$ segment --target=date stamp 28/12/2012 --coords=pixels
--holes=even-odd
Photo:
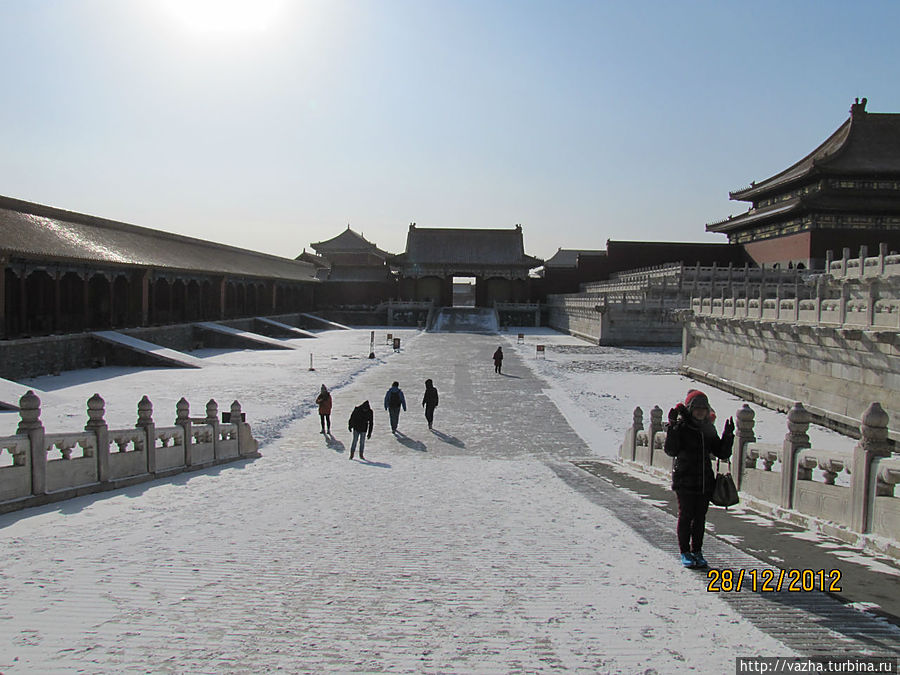
[[[828,593],[841,591],[840,580],[842,575],[840,570],[808,569],[775,570],[771,569],[710,569],[707,573],[708,583],[707,592],[738,592],[745,590],[752,592],[811,592],[816,591]]]

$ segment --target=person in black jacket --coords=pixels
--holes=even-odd
[[[731,455],[734,436],[734,423],[732,417],[726,421],[720,438],[711,419],[711,410],[707,396],[702,392],[690,389],[684,402],[669,411],[667,433],[664,448],[665,453],[673,458],[672,485],[678,500],[677,534],[683,566],[690,568],[706,568],[708,564],[702,553],[702,548],[706,516],[715,481],[710,454],[722,459],[728,459]]]
[[[371,438],[373,427],[373,422],[374,414],[367,399],[360,405],[355,407],[349,418],[348,425],[349,431],[353,432],[353,438],[349,457],[352,461],[357,443],[359,440],[359,456],[361,460],[365,460],[364,453],[365,442],[366,438]]]
[[[495,373],[501,374],[503,357],[502,346],[498,346],[497,350],[493,353],[493,359],[495,367]]]
[[[439,398],[437,389],[433,385],[433,381],[430,379],[426,379],[425,384],[425,392],[422,400],[422,404],[425,409],[425,415],[428,425],[429,430],[431,430],[433,426],[434,409],[438,406]]]

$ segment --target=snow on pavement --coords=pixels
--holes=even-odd
[[[196,407],[212,394],[225,406],[233,397],[241,400],[255,431],[265,430],[261,458],[0,517],[0,627],[0,672],[480,672],[515,672],[549,669],[583,672],[727,672],[738,655],[789,655],[789,650],[742,619],[690,572],[557,478],[546,462],[608,453],[574,433],[547,394],[556,387],[535,378],[515,349],[509,349],[503,376],[494,375],[490,359],[498,337],[402,333],[404,349],[397,355],[379,345],[377,360],[367,360],[368,330],[321,335],[315,342],[316,372],[304,369],[309,352],[225,352],[206,355],[211,367],[198,371],[137,371],[90,381],[91,372],[71,375],[71,384],[54,388],[54,400],[84,400],[103,384],[112,416],[126,415],[148,387],[167,405],[186,393]],[[348,461],[346,419],[351,408],[366,397],[376,411],[376,430],[366,449],[367,462]],[[404,387],[410,411],[401,415],[400,436],[392,437],[382,405],[383,393],[394,378]],[[321,381],[334,388],[333,440],[320,435],[311,402]],[[425,377],[433,377],[442,397],[431,434],[419,407]],[[47,428],[74,421],[55,403],[43,416]]]

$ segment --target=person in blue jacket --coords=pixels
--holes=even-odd
[[[677,533],[682,565],[687,568],[701,569],[709,566],[702,552],[706,516],[715,483],[710,454],[725,460],[731,456],[734,437],[734,423],[732,417],[726,421],[720,438],[711,419],[711,410],[708,398],[702,391],[690,390],[683,404],[679,404],[669,411],[667,433],[664,446],[665,453],[674,458],[672,474],[672,488],[678,499]]]
[[[389,412],[391,429],[392,433],[396,433],[398,424],[401,407],[405,412],[407,409],[405,397],[397,381],[394,381],[391,386],[386,392],[384,400],[384,408]]]

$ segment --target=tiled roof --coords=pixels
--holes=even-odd
[[[860,111],[854,113],[827,139],[808,155],[787,169],[763,181],[754,183],[749,187],[729,193],[732,199],[743,201],[758,200],[761,196],[786,190],[793,183],[813,174],[880,175],[900,175],[900,113],[869,113]]]
[[[368,241],[361,235],[352,230],[348,225],[347,229],[331,239],[320,242],[311,243],[311,247],[317,251],[320,255],[326,255],[332,253],[367,252],[386,257],[390,254],[380,249],[373,243]]]
[[[606,251],[602,250],[570,249],[564,249],[560,248],[552,257],[544,261],[544,266],[549,267],[562,268],[566,267],[573,268],[577,267],[578,260],[579,256],[584,255],[602,256],[606,255]]]
[[[307,263],[137,226],[0,196],[0,253],[21,257],[73,262],[99,263],[173,269],[206,273],[273,278],[300,281],[314,281],[315,268]]]
[[[323,257],[307,251],[305,249],[294,259],[296,260],[313,264],[317,269],[326,268],[330,266],[327,260]]]
[[[412,264],[427,265],[458,265],[526,267],[530,268],[540,265],[542,261],[524,253],[522,230],[518,226],[510,230],[487,229],[420,228],[410,225],[407,240],[406,252],[396,257],[398,263],[408,265]]]

